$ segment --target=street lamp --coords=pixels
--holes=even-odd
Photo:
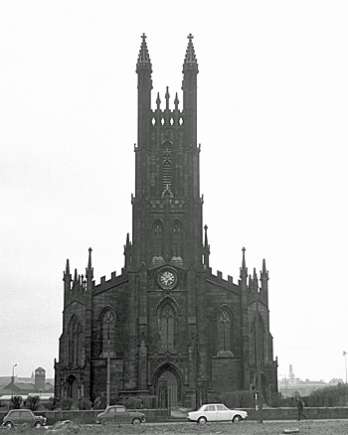
[[[345,362],[345,384],[347,384],[347,353],[344,349],[343,354],[343,355]]]
[[[12,370],[12,384],[11,382],[12,386],[11,391],[13,397],[13,389],[15,377],[15,366],[16,368],[18,364],[16,362],[14,365],[13,363]]]

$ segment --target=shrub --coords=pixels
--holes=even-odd
[[[38,396],[28,396],[26,400],[25,401],[25,407],[30,409],[33,411],[34,411],[38,410],[40,402],[40,397]]]
[[[62,399],[60,403],[60,408],[63,410],[68,410],[72,409],[74,401],[70,398],[64,398],[66,399]]]
[[[79,410],[90,410],[92,408],[92,404],[90,400],[87,398],[80,398],[78,402],[78,406]]]
[[[57,402],[55,398],[51,397],[50,397],[48,401],[49,402],[44,403],[43,405],[45,409],[50,410],[54,410],[57,406],[58,403]]]
[[[11,398],[10,405],[10,409],[20,409],[22,404],[23,400],[21,396],[12,396]]]
[[[344,384],[339,384],[334,386],[324,387],[314,391],[308,396],[304,398],[307,406],[330,406],[328,407],[337,406],[346,406],[348,401],[348,385]]]
[[[106,398],[103,396],[100,396],[96,397],[93,403],[93,409],[105,409],[106,405]]]
[[[253,393],[249,391],[234,391],[232,392],[224,392],[219,395],[220,397],[220,401],[224,403],[227,407],[234,408],[249,408],[254,406],[254,402]]]

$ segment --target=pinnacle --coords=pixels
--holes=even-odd
[[[151,62],[147,45],[146,40],[146,36],[144,32],[141,37],[142,39],[141,45],[138,57],[137,66],[138,67],[141,65],[147,65],[151,67]]]
[[[88,250],[88,269],[91,269],[92,267],[92,250],[91,246]]]
[[[70,273],[70,268],[69,259],[66,259],[66,266],[65,271],[66,275],[69,275]]]
[[[197,64],[197,60],[196,56],[195,51],[192,40],[193,39],[193,35],[190,33],[188,36],[189,41],[188,44],[186,51],[185,59],[184,61],[184,65],[187,64]]]

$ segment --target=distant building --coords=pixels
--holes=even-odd
[[[35,371],[35,378],[34,383],[35,381],[35,387],[37,391],[44,391],[45,387],[46,374],[45,369],[41,368],[43,367],[38,367]]]
[[[46,373],[44,368],[38,367],[35,371],[35,376],[30,378],[19,378],[5,377],[3,378],[11,381],[2,386],[0,384],[0,394],[13,394],[24,395],[32,393],[49,393],[54,391],[53,380],[49,380],[52,382],[46,382]]]
[[[294,365],[290,364],[288,377],[284,377],[278,382],[279,392],[285,397],[294,397],[298,395],[303,396],[307,396],[317,389],[322,388],[329,385],[322,380],[311,380],[307,379],[303,380],[296,377],[294,371],[293,366]]]

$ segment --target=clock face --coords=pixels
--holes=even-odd
[[[170,270],[167,270],[160,272],[158,276],[158,281],[160,286],[165,289],[173,289],[175,286],[177,282],[177,277],[175,272]]]

